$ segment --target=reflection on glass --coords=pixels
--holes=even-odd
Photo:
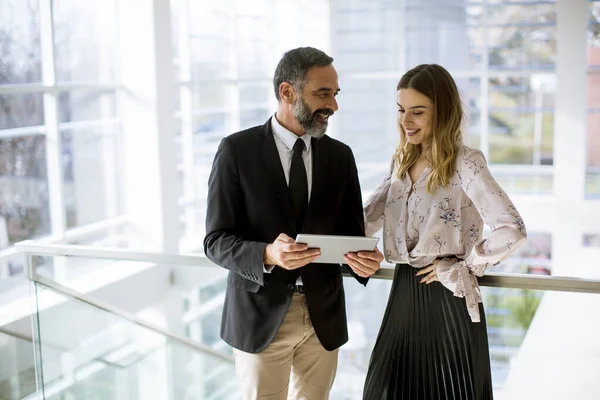
[[[0,139],[0,249],[20,241],[44,235],[50,233],[50,222],[48,198],[48,181],[45,158],[45,137],[40,135],[34,136],[25,136]]]
[[[0,130],[44,125],[44,113],[43,98],[42,94],[34,93],[28,93],[26,94],[0,95]],[[2,132],[0,132],[0,139],[2,136]],[[2,72],[0,67],[0,77]]]
[[[40,82],[42,69],[41,62],[39,1],[35,0],[1,0],[0,5],[0,85],[7,84],[16,84]],[[0,118],[1,127],[3,118]]]
[[[116,2],[112,0],[99,2],[82,2],[74,0],[52,0],[55,55],[56,77],[58,82],[88,81],[93,82],[114,82],[115,76],[116,32]]]

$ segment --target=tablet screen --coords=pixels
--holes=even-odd
[[[375,237],[345,236],[329,235],[299,234],[296,239],[296,243],[303,243],[308,244],[309,248],[319,248],[321,251],[321,256],[313,262],[318,263],[324,263],[341,264],[345,263],[344,256],[347,252],[369,251],[373,251],[378,244],[379,238]]]

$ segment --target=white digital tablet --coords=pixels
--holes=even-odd
[[[335,264],[346,263],[344,256],[347,252],[369,251],[373,251],[378,244],[379,238],[375,237],[346,236],[328,235],[302,234],[298,234],[295,242],[298,243],[308,244],[309,248],[319,248],[321,251],[321,256],[314,261],[316,263],[330,263]]]

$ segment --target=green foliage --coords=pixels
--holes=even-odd
[[[541,300],[541,297],[537,296],[535,292],[530,290],[521,290],[521,296],[510,297],[507,302],[507,306],[511,313],[511,318],[517,325],[525,330],[529,328]]]

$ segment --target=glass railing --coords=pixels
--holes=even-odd
[[[4,330],[0,330],[0,351],[3,355],[0,359],[0,399],[5,400],[20,400],[36,392],[36,384],[32,338],[24,335]],[[52,357],[52,353],[47,356]]]
[[[579,293],[497,287],[481,287],[486,315],[494,396],[496,400],[521,400],[537,399],[552,400],[575,399],[596,399],[600,390],[600,345],[596,337],[600,322],[600,285],[595,283],[595,293]],[[361,394],[369,361],[385,309],[391,285],[390,279],[370,281],[366,288],[359,285],[352,278],[346,277],[345,283],[349,332],[349,342],[341,348],[338,371],[332,392],[332,399],[362,399],[357,394]],[[517,277],[530,280],[519,283],[516,277],[506,277],[499,274],[481,284],[502,285],[502,280],[521,286],[541,287],[545,283],[550,285],[555,284],[554,289],[566,290],[569,283],[578,284],[578,280],[565,280],[548,277]],[[389,278],[391,271],[385,270],[385,276]]]
[[[38,396],[47,399],[182,399],[190,398],[209,399],[227,399],[235,392],[234,367],[231,357],[218,353],[191,341],[179,338],[136,318],[114,310],[63,288],[58,290],[38,282],[33,282],[34,301],[37,312],[34,316],[34,334]],[[48,355],[56,348],[64,349],[58,357]],[[224,393],[220,389],[229,385],[230,389]]]
[[[174,263],[137,261],[113,255],[109,258],[95,257],[93,253],[86,257],[47,255],[26,256],[28,267],[27,272],[31,282],[33,335],[34,371],[28,370],[30,381],[34,377],[35,386],[19,392],[21,397],[10,396],[18,391],[13,386],[21,380],[7,379],[5,385],[0,387],[0,398],[63,399],[231,399],[238,398],[234,364],[229,349],[214,340],[214,334],[209,331],[185,329],[184,318],[202,317],[221,305],[214,295],[215,290],[222,292],[220,271],[212,267],[204,268],[181,267]],[[52,265],[54,270],[50,277],[44,269],[37,270],[36,265]],[[33,355],[22,352],[13,356],[15,363]],[[206,300],[202,305],[205,309],[202,313],[189,304],[199,305],[200,300]],[[91,269],[89,274],[79,273],[87,266]],[[194,295],[189,293],[205,293],[194,301]],[[188,336],[173,334],[188,331]],[[182,283],[195,280],[193,286]],[[211,270],[210,276],[204,273],[206,268]],[[126,288],[118,288],[125,283]]]
[[[30,241],[19,246],[25,255],[28,277],[32,283],[34,310],[35,371],[37,375],[37,390],[32,398],[58,398],[68,392],[75,398],[112,399],[160,398],[165,399],[235,399],[240,397],[230,349],[219,337],[222,309],[227,272],[199,255],[174,255],[84,246],[58,245],[40,245]],[[600,282],[574,278],[490,273],[480,279],[486,310],[495,399],[593,399],[600,390],[600,379],[592,379],[600,370],[600,343],[593,338],[600,324]],[[393,270],[385,267],[364,288],[348,276],[345,281],[350,341],[341,348],[338,371],[331,395],[332,400],[361,399],[365,374],[387,301]],[[50,275],[37,265],[53,265],[54,272]],[[576,397],[565,394],[575,389]],[[87,266],[90,274],[80,274]]]

